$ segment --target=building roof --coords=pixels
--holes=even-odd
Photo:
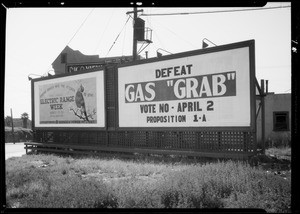
[[[53,62],[52,64],[55,74],[59,74],[66,73],[68,69],[66,65],[75,64],[93,64],[91,63],[98,64],[96,63],[105,65],[107,63],[119,63],[131,61],[133,60],[133,56],[117,56],[113,57],[99,58],[99,55],[86,55],[77,50],[74,50],[68,46],[66,46]]]

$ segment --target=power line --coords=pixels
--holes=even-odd
[[[160,16],[177,15],[184,15],[201,14],[216,13],[233,12],[253,11],[258,10],[278,9],[287,8],[292,7],[290,6],[281,6],[279,7],[258,8],[246,9],[228,10],[211,11],[197,12],[188,12],[170,13],[152,14],[141,14],[141,16]]]
[[[123,55],[124,47],[126,35],[126,28],[125,26],[125,30],[123,38],[122,51],[122,57]]]
[[[98,43],[97,44],[95,50],[94,51],[95,53],[97,49],[98,50],[100,44],[101,44],[103,36],[105,33],[107,28],[110,23],[113,16],[115,12],[116,11],[113,11],[107,23],[106,24],[105,28]]]
[[[91,14],[94,10],[94,8],[93,8],[82,23],[77,30],[73,36],[67,44],[68,47],[69,44],[73,39],[79,31],[86,21]]]
[[[96,8],[93,8],[82,23],[77,30],[70,40],[67,44],[66,46],[68,46],[73,39],[79,31],[86,21],[91,14],[94,10]]]
[[[163,43],[161,41],[155,31],[154,29],[153,31],[154,33],[160,44],[160,45],[164,47]],[[154,46],[156,46],[155,44]],[[154,43],[153,42],[153,44],[154,44]]]
[[[190,45],[194,48],[197,47],[197,46],[193,44],[187,40],[186,40],[180,36],[178,35],[174,32],[165,26],[160,22],[159,23],[155,23],[161,26],[167,30],[172,33],[176,36]]]
[[[130,18],[130,16],[129,16],[122,29],[117,36],[111,47],[107,53],[106,56],[108,55],[110,51],[113,47],[117,40],[119,36],[123,30]]]

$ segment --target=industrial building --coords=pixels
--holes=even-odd
[[[265,97],[264,96],[265,102],[265,137],[266,147],[269,147],[281,145],[290,145],[291,139],[291,93],[278,94],[272,93],[267,93]],[[257,137],[259,144],[261,144],[262,130],[262,124],[261,111],[258,112],[257,119]],[[257,110],[259,107],[259,102],[257,102]]]

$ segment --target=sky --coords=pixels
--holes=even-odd
[[[27,112],[31,120],[31,85],[27,75],[35,78],[41,75],[54,74],[51,64],[67,45],[73,49],[77,50],[86,55],[99,55],[99,57],[128,56],[132,55],[133,31],[133,25],[132,18],[125,13],[134,9],[129,7],[126,8],[7,8],[6,31],[5,64],[5,81],[4,116],[10,116],[10,109],[12,109],[14,118],[20,118],[22,113]],[[218,12],[182,15],[146,16],[146,14],[188,13],[199,12],[250,9],[248,8],[216,8],[194,8],[162,8],[152,7],[150,8],[138,8],[144,10],[138,14],[145,22],[145,27],[152,29],[152,43],[145,48],[139,55],[146,58],[145,51],[148,51],[148,58],[155,57],[158,48],[163,55],[172,54],[194,50],[202,49],[202,39],[207,39],[217,45],[223,45],[255,39],[255,53],[256,75],[257,80],[265,79],[269,81],[269,91],[277,93],[291,93],[291,7],[274,9],[228,12]],[[292,6],[287,2],[267,3],[264,8],[287,6]],[[139,43],[138,50],[143,45]],[[215,46],[209,42],[210,47]]]

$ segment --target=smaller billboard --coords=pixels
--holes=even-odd
[[[34,81],[34,101],[33,99],[34,107],[34,125],[36,128],[59,127],[84,127],[88,128],[92,127],[99,128],[105,128],[105,122],[104,75],[103,70],[91,72],[86,73],[53,78],[45,80]]]

